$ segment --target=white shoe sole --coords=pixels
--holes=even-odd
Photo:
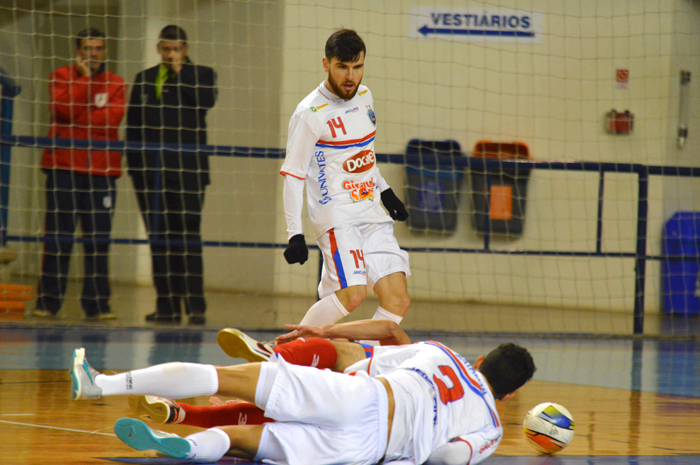
[[[170,407],[163,402],[149,399],[150,396],[129,396],[129,405],[138,417],[146,417],[152,421],[157,423],[166,424],[170,414]]]

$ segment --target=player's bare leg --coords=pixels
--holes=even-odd
[[[217,394],[227,397],[234,397],[251,403],[255,403],[255,398],[256,390],[261,369],[261,363],[248,363],[232,366],[215,366],[218,377],[218,389]]]
[[[102,374],[90,366],[85,355],[85,349],[81,348],[74,351],[70,372],[72,396],[74,400],[97,399],[104,396],[119,395],[151,395],[175,399],[217,394],[241,399],[255,404],[256,389],[261,370],[261,363],[252,363],[226,367],[203,364],[174,362],[112,375]]]
[[[338,299],[348,312],[351,312],[359,306],[363,302],[367,295],[367,286],[363,285],[353,285],[334,292]]]
[[[187,461],[213,463],[218,461],[225,455],[232,455],[236,457],[251,460],[255,459],[259,449],[264,426],[260,425],[250,425],[218,427],[195,433],[183,438],[175,434],[156,430],[151,428],[140,420],[129,418],[121,418],[115,424],[114,429],[116,436],[127,445],[137,450],[154,450],[171,457]]]
[[[253,460],[258,452],[264,425],[242,425],[240,426],[230,426],[217,428],[225,432],[229,436],[230,442],[230,447],[228,455],[244,459]]]
[[[342,372],[348,367],[357,362],[366,358],[366,355],[363,347],[359,344],[353,342],[335,341],[331,341],[336,349],[337,355],[337,360],[331,371]]]
[[[407,289],[407,280],[406,275],[402,272],[397,272],[386,276],[378,280],[373,288],[380,301],[380,307],[384,309],[390,313],[399,317],[397,323],[399,323],[401,318],[406,314],[410,304],[410,299]],[[375,319],[381,317],[375,314]],[[394,319],[389,317],[384,319]]]

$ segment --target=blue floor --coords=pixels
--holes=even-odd
[[[472,361],[502,342],[513,341],[528,348],[537,362],[538,369],[533,378],[537,380],[624,389],[696,397],[700,397],[700,341],[693,339],[576,338],[564,337],[555,338],[479,337],[434,336],[430,338],[446,344]],[[64,327],[44,328],[0,327],[0,339],[3,343],[0,353],[0,369],[67,369],[74,348],[84,346],[91,364],[104,370],[128,370],[172,361],[201,362],[219,365],[229,365],[236,362],[224,354],[218,346],[215,330],[159,330],[124,328]],[[277,333],[251,332],[252,336],[262,340],[271,340]],[[428,338],[413,336],[414,341]]]
[[[472,361],[502,342],[512,341],[527,347],[535,358],[538,368],[534,378],[539,380],[695,397],[700,397],[700,341],[695,338],[679,339],[651,338],[609,338],[477,336],[468,337],[425,335],[411,335],[414,340],[434,339],[444,343]],[[73,349],[84,346],[91,364],[103,370],[127,370],[172,361],[202,362],[220,365],[237,363],[222,352],[217,343],[215,330],[70,327],[31,327],[0,325],[0,369],[68,369]],[[485,462],[494,465],[591,465],[605,464],[656,465],[662,464],[681,465],[700,464],[700,456],[660,456],[570,457],[560,456],[515,457],[493,456]],[[112,462],[138,464],[173,464],[172,459],[156,458],[104,458]],[[276,334],[267,332],[250,332],[251,336],[263,340],[273,339]],[[243,463],[225,460],[220,463]]]

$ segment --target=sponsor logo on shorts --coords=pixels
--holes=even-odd
[[[349,173],[360,173],[368,171],[375,166],[376,159],[373,150],[362,150],[345,161],[342,166],[344,170]]]
[[[373,177],[369,180],[364,182],[344,181],[342,185],[343,188],[350,191],[351,199],[355,202],[365,200],[365,199],[374,200],[373,194],[375,189],[375,183]]]
[[[126,390],[133,390],[133,383],[132,374],[131,372],[127,372],[125,376],[126,382]]]

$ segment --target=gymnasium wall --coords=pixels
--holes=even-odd
[[[698,3],[683,0],[667,2],[580,1],[426,2],[361,2],[347,9],[344,2],[326,2],[322,8],[289,1],[285,9],[285,71],[281,128],[297,102],[322,80],[320,51],[328,35],[339,25],[358,29],[368,46],[364,83],[373,90],[378,120],[376,146],[378,153],[402,153],[409,138],[456,139],[468,153],[478,140],[525,141],[534,159],[697,165],[696,144],[679,150],[674,147],[679,70],[686,69],[698,75]],[[412,277],[409,282],[411,297],[487,301],[498,303],[632,310],[634,266],[633,259],[569,258],[459,254],[412,254]],[[530,179],[524,234],[519,238],[494,239],[491,248],[564,251],[595,250],[598,177],[596,173],[534,171]],[[544,38],[539,44],[474,42],[408,38],[410,8],[417,7],[503,9],[535,11],[544,16]],[[636,240],[636,175],[606,175],[603,251],[634,252]],[[649,253],[659,253],[663,224],[677,208],[698,209],[698,180],[682,181],[693,189],[668,187],[681,185],[677,179],[653,179],[650,188]],[[395,227],[401,246],[480,248],[484,242],[471,223],[473,208],[467,195],[463,195],[456,234],[449,237],[412,233],[401,223]],[[604,114],[612,109],[633,111],[636,119],[634,133],[628,137],[604,133]],[[659,309],[659,265],[653,262],[648,268],[647,309]],[[401,192],[404,176],[401,166],[381,167],[389,183]],[[629,88],[617,89],[614,74],[617,68],[630,70]],[[697,110],[691,123],[697,128]],[[287,265],[278,259],[280,271]]]
[[[397,2],[389,0],[343,2],[279,1],[264,2],[192,0],[64,1],[48,2],[20,0],[14,14],[0,14],[1,65],[16,74],[25,91],[16,100],[14,134],[44,136],[47,130],[46,81],[49,70],[67,63],[73,57],[69,38],[89,19],[110,33],[110,68],[131,83],[137,71],[157,64],[156,37],[163,25],[176,22],[188,31],[193,61],[215,67],[219,77],[219,101],[208,117],[210,144],[284,148],[289,118],[297,103],[326,78],[320,64],[326,37],[339,26],[357,29],[368,45],[364,83],[373,91],[378,122],[377,153],[402,153],[409,138],[456,139],[468,154],[480,139],[527,142],[534,159],[592,161],[698,166],[698,91],[691,91],[691,136],[683,150],[675,146],[680,69],[692,71],[694,90],[700,76],[699,42],[700,8],[697,1],[552,1],[532,0]],[[633,308],[633,259],[565,258],[497,255],[412,253],[409,287],[412,298],[627,310]],[[204,213],[204,240],[284,243],[286,239],[278,160],[215,158]],[[518,237],[492,239],[492,249],[595,251],[598,175],[591,173],[534,171],[530,178],[524,234]],[[207,248],[205,254],[205,284],[211,289],[264,293],[315,295],[317,280],[317,252],[304,267],[286,265],[280,250]],[[412,7],[440,9],[522,10],[539,13],[544,20],[540,43],[504,43],[409,37]],[[10,233],[42,235],[43,176],[37,168],[41,149],[14,148]],[[603,251],[634,251],[636,236],[636,175],[606,175]],[[659,253],[663,225],[675,210],[700,210],[699,181],[652,178],[650,189],[649,253]],[[402,247],[480,248],[484,243],[472,224],[473,208],[465,175],[455,233],[447,236],[412,232],[403,224],[396,224],[396,234]],[[112,251],[111,272],[114,281],[150,284],[150,267],[147,246],[115,246]],[[114,237],[145,237],[129,180],[120,178]],[[633,111],[636,119],[633,135],[618,137],[604,132],[604,114],[612,109]],[[38,275],[40,245],[18,244],[21,253],[14,270],[26,276]],[[646,309],[659,310],[659,264],[648,266]],[[384,176],[400,196],[404,198],[405,176],[401,165],[381,165]],[[629,88],[616,88],[615,69],[629,69]],[[74,260],[72,275],[80,273],[81,260]],[[311,225],[305,224],[307,240],[312,241]]]

